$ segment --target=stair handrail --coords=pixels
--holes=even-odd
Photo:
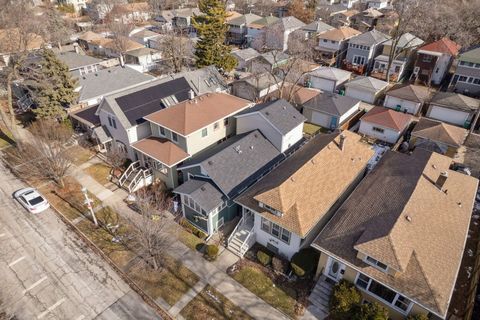
[[[130,192],[132,192],[134,188],[138,185],[139,181],[138,176],[139,178],[139,175],[141,180],[143,177],[143,171],[141,170],[137,172],[134,177],[130,182],[128,186],[129,193]],[[133,188],[132,186],[133,183]]]
[[[245,252],[244,251],[244,247],[247,243],[252,234],[254,234],[254,227],[253,225],[249,232],[248,233],[247,237],[246,238],[242,244],[240,248],[240,252],[241,256],[243,256]]]
[[[243,215],[242,217],[239,221],[230,235],[227,240],[227,245],[229,245],[235,235],[238,230],[239,226],[243,225],[244,219]]]
[[[134,162],[132,162],[129,166],[124,172],[119,179],[118,182],[120,186],[124,186],[123,185],[128,178],[132,170],[136,169],[136,166],[140,164],[139,160]]]

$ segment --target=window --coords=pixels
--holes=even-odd
[[[208,134],[208,129],[207,128],[203,128],[201,133],[202,137],[206,137]]]
[[[266,232],[270,233],[270,221],[262,217],[261,224],[261,229]]]
[[[215,122],[214,125],[214,130],[220,129],[219,128],[219,122]]]
[[[178,142],[178,137],[177,133],[173,132],[171,132],[172,136],[172,140],[175,142]]]
[[[229,120],[230,119],[226,118],[224,120],[224,126],[228,126],[229,124]]]
[[[108,121],[111,128],[112,127],[116,129],[117,128],[116,123],[116,122],[115,118],[109,115],[108,117]]]
[[[369,291],[383,300],[391,304],[392,304],[396,296],[396,292],[375,281],[372,280],[372,281],[368,289],[368,291]]]
[[[365,57],[363,56],[354,56],[353,63],[356,64],[363,65],[365,62]]]
[[[474,84],[479,85],[480,85],[480,78],[475,78],[473,82]]]
[[[432,56],[428,55],[424,55],[422,61],[425,62],[431,62],[432,60]]]
[[[287,243],[289,243],[290,238],[291,234],[288,230],[284,229],[282,229],[282,233],[281,240],[282,240]]]
[[[405,311],[407,311],[410,305],[411,301],[405,297],[401,295],[399,295],[395,303],[395,306]]]
[[[465,76],[459,76],[458,81],[462,82],[466,82],[467,81],[467,77]]]
[[[358,279],[357,277],[356,285],[364,289],[367,289],[369,282],[370,278],[362,274],[359,274]]]
[[[384,129],[377,127],[372,127],[372,130],[375,132],[384,133]]]
[[[388,268],[388,266],[373,258],[367,255],[365,263],[366,262],[371,265],[380,268],[382,270],[386,271]]]
[[[280,238],[281,230],[280,226],[277,226],[279,225],[273,223],[272,225],[271,234],[278,238],[279,236]]]
[[[261,229],[266,232],[270,234],[276,238],[288,244],[290,240],[291,236],[291,232],[288,232],[290,231],[284,229],[278,225],[270,221],[263,217],[262,216],[261,223]]]
[[[165,132],[165,128],[161,127],[159,127],[159,129],[160,135],[165,136],[166,135]]]
[[[327,39],[323,39],[323,42],[326,43],[329,41]]]

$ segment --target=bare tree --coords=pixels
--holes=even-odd
[[[178,73],[182,71],[186,68],[190,66],[194,58],[194,45],[191,39],[185,36],[183,31],[174,32],[176,31],[170,31],[165,34],[160,43],[160,50],[165,64],[168,72]]]
[[[39,119],[32,124],[30,130],[31,136],[17,142],[15,149],[11,154],[15,163],[21,163],[16,168],[17,172],[23,176],[44,179],[53,181],[63,188],[64,186],[64,178],[71,165],[71,161],[68,155],[68,149],[66,144],[71,136],[71,129],[65,125],[54,120],[43,119]]]
[[[158,270],[162,265],[162,261],[161,257],[171,246],[174,240],[174,234],[168,231],[173,229],[172,223],[166,216],[167,212],[171,207],[172,202],[170,197],[158,186],[154,186],[153,189],[141,189],[135,195],[137,208],[140,216],[132,222],[133,227],[133,237],[135,241],[140,249],[140,255],[147,263],[151,264],[154,270]]]
[[[127,157],[127,155],[123,149],[111,147],[106,153],[107,161],[111,166],[112,167],[111,171],[111,175],[117,178],[117,174],[122,171],[121,170],[126,161]]]

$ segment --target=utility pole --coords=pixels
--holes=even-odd
[[[87,188],[83,187],[82,190],[83,195],[84,193],[85,199],[85,203],[87,206],[91,214],[94,221],[95,226],[98,227],[98,222],[97,220],[92,206],[93,200],[91,200],[88,196],[88,192]]]

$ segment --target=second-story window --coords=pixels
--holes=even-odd
[[[229,124],[229,120],[230,119],[226,118],[224,120],[224,126],[228,126]]]
[[[215,122],[214,125],[214,130],[220,129],[219,128],[219,122]]]
[[[172,140],[176,142],[178,141],[178,136],[175,132],[171,132],[172,136]]]
[[[424,61],[422,62],[431,62],[432,60],[432,56],[428,55],[424,55],[422,60]]]
[[[207,128],[203,128],[201,133],[202,137],[206,137],[208,134],[208,129]]]
[[[108,116],[108,120],[110,127],[112,127],[116,129],[117,128],[116,123],[116,121],[114,117],[110,116]]]
[[[165,136],[166,135],[165,132],[165,128],[160,126],[159,129],[160,135]]]

